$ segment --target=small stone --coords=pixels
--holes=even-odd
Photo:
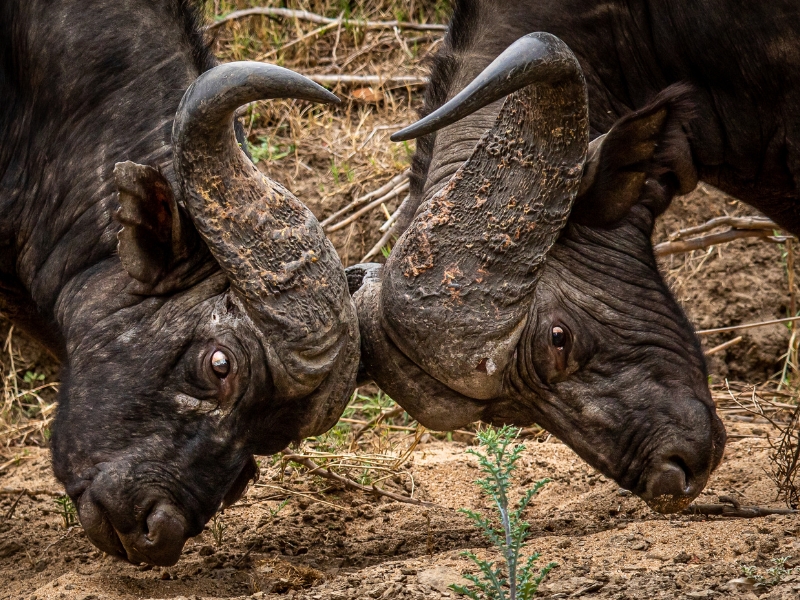
[[[12,540],[8,540],[0,542],[0,558],[7,558],[14,555],[20,551],[23,550],[23,546],[17,542]]]
[[[468,585],[470,582],[461,576],[461,574],[453,569],[445,567],[437,567],[422,571],[417,574],[417,579],[420,584],[427,586],[441,593],[449,592],[449,586],[453,584],[460,585]]]
[[[686,564],[692,559],[692,555],[691,555],[684,551],[680,551],[673,559],[674,564]]]

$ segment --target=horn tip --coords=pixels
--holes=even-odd
[[[389,139],[393,142],[401,142],[410,140],[415,138],[419,136],[415,132],[415,127],[412,125],[392,134]]]
[[[342,103],[342,101],[339,97],[332,93],[324,89],[325,95],[324,93],[325,102],[329,104],[338,105]]]

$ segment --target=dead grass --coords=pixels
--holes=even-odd
[[[258,102],[246,109],[243,116],[252,151],[266,159],[258,164],[268,176],[288,186],[321,220],[362,194],[381,186],[407,168],[414,151],[413,143],[391,144],[388,135],[414,120],[422,91],[417,87],[337,85],[330,88],[344,101],[336,107],[314,106],[295,101]],[[425,61],[441,41],[442,33],[404,30],[369,30],[353,25],[320,28],[319,24],[300,20],[253,16],[227,23],[214,31],[216,55],[222,60],[264,60],[307,74],[399,76],[426,74]],[[301,0],[287,3],[289,8],[309,11],[326,17],[381,21],[404,20],[445,23],[449,12],[449,1],[373,0],[359,3],[327,0]],[[359,261],[381,237],[379,229],[404,198],[400,195],[364,215],[330,236],[346,266]],[[258,6],[282,6],[280,2],[219,1],[206,3],[208,19],[216,19],[235,10]]]
[[[49,438],[49,427],[55,412],[55,396],[58,384],[53,380],[53,361],[43,357],[36,347],[19,335],[4,317],[0,314],[0,372],[2,376],[2,395],[0,399],[0,475],[9,466],[25,458],[26,454],[24,448],[29,445],[45,446]]]

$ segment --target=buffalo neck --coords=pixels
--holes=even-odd
[[[750,3],[744,8],[729,0],[705,0],[693,3],[621,0],[598,3],[592,0],[512,0],[502,3],[502,11],[492,0],[460,0],[457,4],[444,47],[435,58],[423,113],[429,112],[453,96],[507,46],[532,31],[546,31],[562,39],[573,51],[583,70],[589,93],[591,138],[608,131],[617,119],[644,105],[659,92],[673,83],[684,82],[692,85],[696,116],[689,127],[692,155],[700,178],[747,202],[794,232],[800,225],[800,209],[796,202],[786,202],[797,197],[797,167],[800,157],[789,141],[798,134],[794,118],[800,97],[786,77],[797,70],[797,53],[793,51],[799,31],[794,3]],[[470,124],[484,125],[488,117],[476,113],[452,127],[459,132],[448,135],[445,129],[420,141],[412,173],[412,200],[397,226],[405,229],[416,207],[442,186],[474,146],[483,130]],[[768,39],[760,32],[770,31]]]
[[[124,272],[116,254],[118,225],[112,217],[117,204],[112,170],[116,162],[129,160],[159,168],[173,185],[171,138],[172,119],[183,92],[200,73],[212,65],[202,41],[193,35],[194,15],[187,3],[179,0],[159,2],[97,0],[97,11],[88,11],[81,0],[36,1],[5,4],[0,10],[0,95],[10,110],[0,117],[0,138],[5,140],[0,152],[0,231],[9,242],[0,246],[0,290],[5,298],[1,307],[28,322],[49,323],[32,331],[53,353],[63,357],[66,349],[63,316],[76,312],[64,309],[71,301],[63,292],[101,277],[113,281]],[[76,14],[89,15],[77,21],[69,17]],[[93,53],[87,52],[87,40],[92,40]],[[57,305],[63,319],[56,318]]]

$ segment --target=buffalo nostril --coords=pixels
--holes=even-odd
[[[178,560],[187,537],[185,522],[179,513],[172,506],[162,504],[156,506],[149,514],[142,528],[142,532],[134,544],[137,554],[151,564],[163,566],[170,566],[175,564]]]
[[[702,487],[702,482],[698,482],[684,459],[674,455],[665,459],[649,473],[647,479],[646,492],[642,496],[651,508],[662,513],[672,513],[683,509],[693,500]]]
[[[666,460],[679,468],[682,471],[684,484],[682,488],[683,495],[693,495],[693,479],[691,470],[681,456],[672,456]]]

